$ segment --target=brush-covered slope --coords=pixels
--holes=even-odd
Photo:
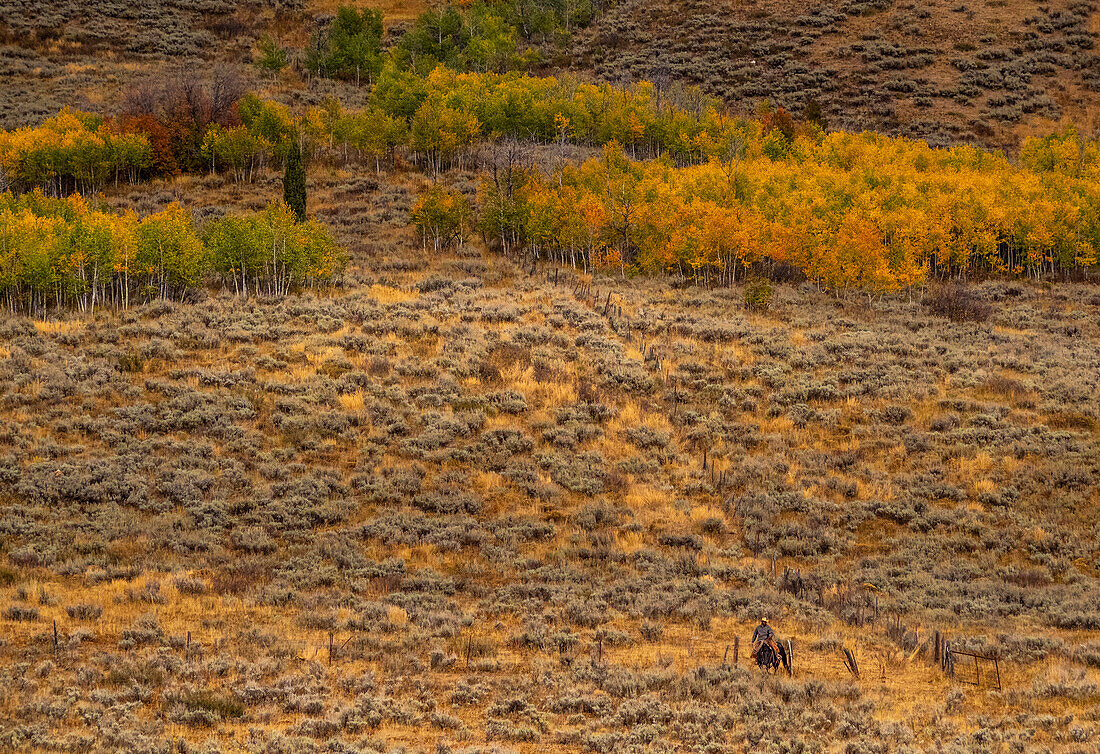
[[[1096,3],[1064,0],[1041,4],[1000,0],[967,3],[956,0],[781,2],[749,0],[716,3],[699,0],[627,0],[604,16],[576,42],[567,64],[613,81],[651,80],[692,82],[735,105],[749,106],[765,97],[798,113],[810,99],[819,99],[833,127],[924,137],[937,144],[973,139],[992,146],[1012,141],[1015,128],[1070,114],[1079,121],[1097,100],[1100,71],[1098,64]]]

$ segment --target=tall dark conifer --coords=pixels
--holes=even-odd
[[[303,222],[307,219],[306,208],[306,184],[305,171],[299,144],[295,143],[288,149],[284,179],[284,201],[295,214],[299,222]]]

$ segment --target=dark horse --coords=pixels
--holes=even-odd
[[[777,672],[781,664],[790,673],[790,668],[789,661],[786,650],[782,643],[777,641],[776,644],[779,650],[777,655],[770,645],[766,643],[762,644],[756,654],[756,659],[758,667],[763,668],[772,672]]]

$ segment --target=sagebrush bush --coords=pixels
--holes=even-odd
[[[744,291],[744,302],[747,309],[757,312],[766,312],[770,307],[774,294],[774,289],[770,282],[765,279],[755,279],[746,284]]]
[[[945,284],[931,287],[925,294],[924,304],[928,310],[934,314],[946,317],[955,322],[984,322],[992,315],[992,307],[978,296],[972,289],[963,285]]]

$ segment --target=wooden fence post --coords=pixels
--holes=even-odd
[[[842,649],[845,660],[845,666],[856,679],[860,678],[858,667],[853,653],[846,647]]]
[[[739,636],[735,636],[734,643],[734,657],[733,662],[734,666],[738,666],[739,652]]]

